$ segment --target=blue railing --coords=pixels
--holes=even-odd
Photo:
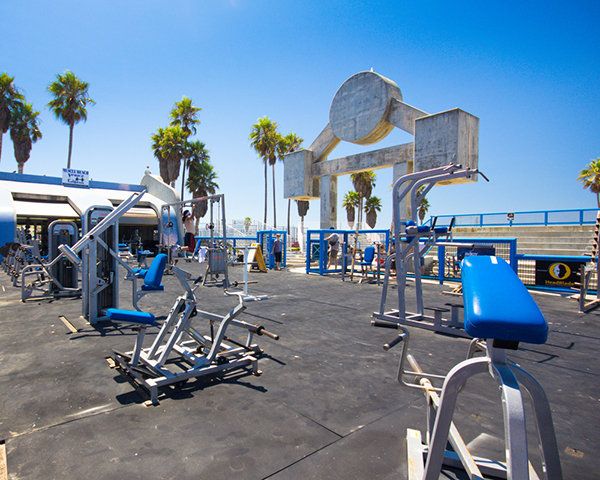
[[[326,229],[324,230],[308,230],[306,233],[306,273],[317,273],[320,275],[325,275],[333,273],[341,273],[346,271],[348,267],[347,262],[349,241],[350,237],[357,232],[354,230],[341,230]],[[329,248],[327,238],[333,233],[337,234],[341,245],[341,249],[338,260],[334,268],[328,268],[328,252]],[[386,251],[388,250],[390,239],[390,230],[358,230],[359,235],[365,234],[375,234],[383,237],[383,243]],[[316,267],[310,264],[316,262],[318,263]]]
[[[437,216],[437,225],[448,225],[454,217],[455,219],[455,227],[519,226],[579,225],[588,225],[595,224],[599,209],[595,208],[587,208],[585,209],[543,210],[484,213],[461,214],[455,215],[441,215]],[[434,217],[430,217],[424,224],[431,225]]]

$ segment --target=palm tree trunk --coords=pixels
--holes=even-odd
[[[267,227],[266,226],[267,218],[267,206],[268,200],[267,195],[268,197],[267,180],[267,162],[265,158],[264,163],[264,211],[263,224],[263,228]]]
[[[183,201],[184,199],[185,178],[186,168],[186,159],[184,159],[182,163],[182,178],[181,191],[181,195],[180,200]]]
[[[2,152],[2,148],[3,136],[2,132],[0,130],[0,160],[1,158]]]
[[[599,192],[595,195],[597,195],[597,203],[599,209],[600,207],[600,192]],[[1,146],[1,141],[0,143],[0,148]],[[1,152],[1,147],[0,149],[0,154]]]
[[[272,167],[272,179],[273,199],[273,216],[274,220],[273,225],[274,229],[277,229],[276,214],[276,195],[275,174],[275,164],[273,164]]]
[[[68,158],[67,169],[70,169],[71,167],[72,145],[73,143],[73,136],[74,124],[71,123],[69,126],[69,139]]]
[[[24,167],[24,163],[18,163],[18,172],[19,174],[23,174]]]

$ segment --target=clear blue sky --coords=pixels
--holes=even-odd
[[[600,2],[512,2],[260,0],[95,1],[55,0],[51,1],[3,0],[0,4],[1,45],[0,70],[9,72],[41,113],[43,138],[33,149],[25,173],[59,175],[66,162],[68,130],[48,112],[46,87],[56,74],[68,68],[90,83],[90,93],[98,104],[90,109],[88,122],[75,127],[73,168],[88,169],[94,179],[138,183],[147,164],[157,173],[157,163],[152,157],[149,136],[157,127],[166,125],[172,104],[186,94],[203,108],[198,137],[206,143],[217,171],[222,191],[228,196],[229,218],[262,218],[262,167],[247,141],[251,124],[265,114],[278,122],[283,133],[293,130],[310,143],[327,122],[330,102],[339,85],[354,72],[372,68],[398,82],[406,102],[432,113],[459,106],[480,118],[480,167],[491,177],[493,183],[435,188],[430,197],[433,213],[450,213],[582,207],[594,206],[593,195],[583,192],[575,177],[588,161],[600,156]],[[379,170],[375,193],[384,200],[380,226],[389,223],[391,171]],[[16,167],[7,135],[0,170],[15,171]],[[286,203],[282,196],[282,165],[278,165],[278,219],[284,220]],[[408,136],[396,131],[372,149],[409,140]],[[331,156],[365,151],[354,145],[340,145]],[[308,222],[318,222],[318,202],[312,202]],[[340,198],[351,186],[346,176],[339,183]]]

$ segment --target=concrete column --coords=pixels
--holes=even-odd
[[[401,163],[395,163],[393,166],[393,182],[405,174],[413,172],[413,162],[403,162]],[[410,218],[409,200],[407,195],[401,205],[401,212],[404,212],[405,218]]]
[[[328,229],[331,227],[337,227],[337,176],[329,175],[320,176],[320,228],[324,229]]]

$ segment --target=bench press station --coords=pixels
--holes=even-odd
[[[409,429],[407,433],[409,480],[437,480],[444,466],[463,469],[471,479],[484,479],[484,475],[515,480],[540,479],[529,461],[524,407],[520,387],[527,391],[531,398],[538,434],[538,440],[542,461],[542,478],[549,480],[562,480],[561,468],[549,403],[542,386],[527,371],[507,358],[507,350],[517,350],[519,342],[542,344],[546,342],[548,327],[543,315],[527,290],[515,273],[503,259],[491,256],[471,256],[462,261],[462,275],[465,309],[464,327],[473,338],[467,359],[455,366],[446,377],[423,372],[408,350],[409,330],[403,326],[396,326],[402,333],[383,347],[386,351],[399,343],[403,345],[397,380],[407,386],[424,390],[428,407],[428,420],[427,443],[422,444],[420,431]],[[452,420],[458,394],[471,376],[487,371],[499,385],[502,396],[506,458],[505,462],[480,458],[472,456]],[[372,325],[392,329],[388,323],[375,320]],[[416,377],[418,383],[405,381],[405,375]],[[432,385],[435,380],[444,380],[441,389]],[[484,350],[485,356],[474,357],[476,350]],[[405,361],[409,362],[412,370],[404,370]]]

